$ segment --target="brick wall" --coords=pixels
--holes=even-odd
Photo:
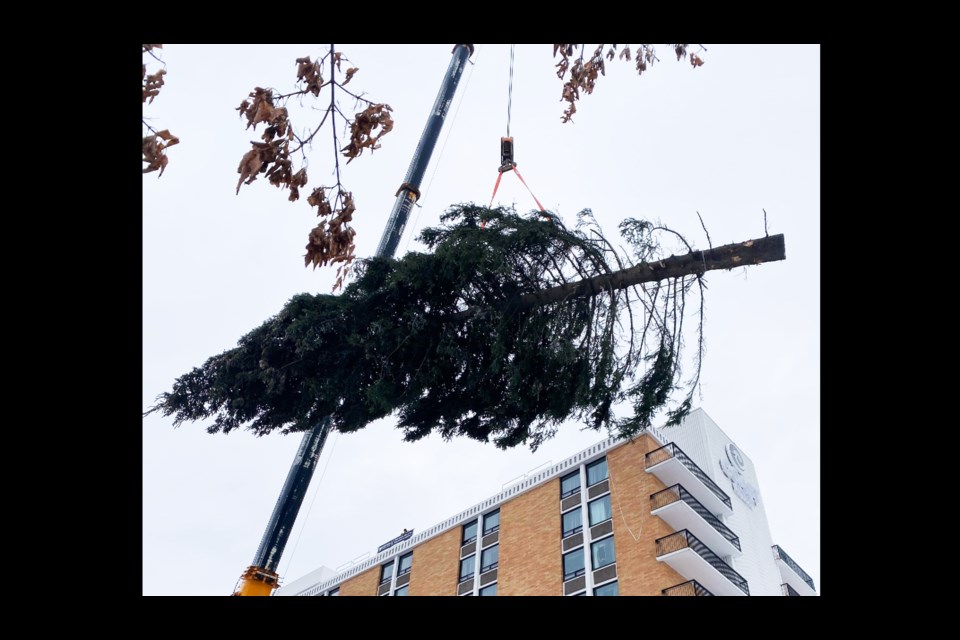
[[[380,575],[380,566],[378,565],[347,580],[341,584],[340,591],[340,596],[376,596]]]
[[[554,479],[501,505],[501,521],[498,588],[498,596],[519,595],[560,595],[562,578],[560,544],[559,477]]]
[[[430,595],[455,595],[459,568],[459,554],[461,535],[461,527],[457,526],[419,545],[414,548],[409,595],[413,596]]]
[[[661,595],[661,590],[687,580],[665,563],[656,561],[655,539],[673,533],[673,529],[658,517],[650,515],[650,495],[666,487],[660,480],[644,471],[644,455],[660,446],[647,435],[643,435],[607,453],[608,468],[611,479],[611,505],[613,513],[617,569],[620,595]]]

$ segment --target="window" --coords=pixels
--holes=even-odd
[[[589,515],[589,523],[591,527],[601,522],[611,519],[612,515],[610,499],[610,494],[588,503]]]
[[[561,499],[574,494],[580,491],[580,474],[578,470],[562,478],[561,477],[560,486],[561,493],[560,497]]]
[[[562,515],[562,537],[567,537],[576,533],[582,530],[582,509],[579,505],[577,508]]]
[[[391,580],[393,573],[394,564],[392,561],[389,563],[381,566],[381,574],[380,583],[382,584]]]
[[[484,587],[479,590],[479,596],[497,596],[497,585],[495,582],[494,584]]]
[[[339,596],[340,590],[339,586],[336,588],[329,591],[328,596]]]
[[[400,576],[410,572],[412,565],[412,557],[413,553],[411,552],[399,558],[399,565],[397,575]]]
[[[408,596],[409,585],[404,585],[394,591],[393,596]]]
[[[584,567],[584,550],[581,548],[563,555],[563,580],[565,581],[583,574],[585,570]]]
[[[461,560],[460,565],[459,581],[461,582],[474,576],[476,556],[475,554]]]
[[[498,565],[499,545],[495,545],[482,551],[481,558],[481,565],[480,572],[483,573],[497,567]]]
[[[484,515],[483,522],[483,534],[486,535],[498,530],[500,525],[500,512],[498,508],[497,510],[488,514]]]
[[[613,582],[594,589],[594,596],[618,596],[618,583],[615,581]]]
[[[606,459],[604,458],[586,466],[587,478],[587,487],[592,486],[608,478],[608,472]]]
[[[477,536],[477,530],[478,522],[474,521],[470,523],[463,526],[463,531],[462,544],[466,544],[476,540]]]
[[[595,570],[611,564],[615,562],[614,547],[614,538],[611,536],[591,545],[592,557],[592,569]]]

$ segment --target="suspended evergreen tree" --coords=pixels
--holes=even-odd
[[[623,436],[637,434],[663,412],[672,423],[689,412],[703,356],[703,272],[784,258],[782,235],[696,252],[676,233],[647,221],[628,219],[619,228],[632,253],[624,256],[603,236],[588,209],[579,214],[577,228],[567,229],[555,218],[523,217],[508,209],[459,204],[441,217],[442,226],[426,229],[419,235],[430,253],[411,252],[401,259],[370,258],[361,262],[356,279],[339,295],[297,294],[276,315],[242,338],[237,345],[184,375],[149,409],[175,418],[174,424],[214,418],[210,433],[246,428],[258,433],[308,431],[327,415],[339,432],[357,431],[376,419],[396,413],[407,440],[417,440],[435,431],[447,439],[460,434],[505,448],[527,443],[534,449],[570,419]],[[684,382],[681,369],[686,333],[694,335],[693,372]],[[667,258],[661,239],[677,238],[691,253]],[[632,405],[632,416],[618,419],[612,409],[622,402]],[[697,310],[694,324],[684,323],[690,294]]]

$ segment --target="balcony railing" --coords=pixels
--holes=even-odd
[[[685,529],[661,538],[655,541],[657,557],[687,548],[691,549],[710,565],[747,595],[749,595],[748,581],[725,562],[691,533]]]
[[[813,590],[816,590],[813,579],[784,551],[777,545],[773,545],[772,548],[775,559],[781,560],[797,573]]]
[[[645,455],[645,468],[647,469],[668,459],[675,458],[680,462],[721,500],[727,507],[732,509],[731,499],[707,474],[674,443],[669,443]]]
[[[662,590],[661,595],[664,596],[711,596],[715,595],[701,585],[695,580],[691,580]]]
[[[740,542],[738,537],[681,485],[676,484],[650,496],[651,512],[678,501],[683,501],[733,545],[739,550],[741,550]]]
[[[801,595],[788,584],[785,583],[781,585],[782,591],[784,596],[799,596]]]

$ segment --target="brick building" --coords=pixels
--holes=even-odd
[[[275,595],[472,595],[817,595],[813,580],[781,549],[772,542],[753,464],[703,410],[697,409],[680,426],[650,430],[631,441],[609,438],[509,487],[502,492],[416,535],[406,534],[372,558],[338,573],[324,567],[279,589]]]

